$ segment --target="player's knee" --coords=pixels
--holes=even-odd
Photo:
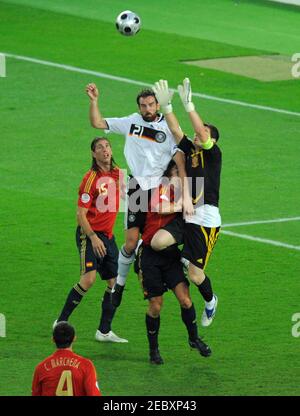
[[[176,242],[171,234],[165,230],[159,230],[153,237],[151,241],[151,245],[152,249],[156,251],[160,251],[165,249],[170,246]]]
[[[149,315],[153,317],[153,318],[157,318],[160,314],[162,303],[157,300],[150,299],[149,303],[149,307],[148,311]]]
[[[205,278],[205,275],[202,269],[198,268],[195,270],[196,269],[190,267],[189,270],[189,278],[191,282],[197,285],[197,286],[201,284]]]
[[[189,296],[185,296],[180,299],[179,298],[180,306],[184,309],[188,309],[192,306],[192,302]]]
[[[85,290],[86,290],[86,291],[90,289],[94,283],[94,279],[90,277],[83,277],[82,279],[81,277],[80,283],[81,287]]]
[[[154,235],[151,241],[151,248],[156,251],[159,251],[163,249],[164,247],[162,245],[160,240],[157,235]]]
[[[137,238],[132,236],[133,237],[129,237],[126,239],[126,243],[124,244],[124,248],[127,254],[130,255],[134,252],[137,246],[138,240],[138,236]]]
[[[83,289],[87,291],[94,283],[96,278],[96,270],[93,270],[81,276],[80,281],[80,285]]]

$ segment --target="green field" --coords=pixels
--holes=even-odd
[[[216,319],[211,327],[199,330],[214,352],[208,360],[188,348],[185,329],[180,318],[180,309],[172,294],[167,293],[161,318],[160,349],[166,364],[157,368],[150,367],[144,320],[146,306],[136,276],[130,272],[123,302],[115,318],[113,328],[117,334],[128,339],[128,344],[101,344],[94,341],[104,284],[98,280],[71,318],[77,332],[76,352],[92,359],[97,369],[103,394],[108,396],[191,395],[299,395],[300,367],[298,358],[300,339],[292,336],[292,315],[300,311],[299,257],[299,186],[300,79],[286,81],[264,82],[215,70],[187,66],[181,61],[197,59],[274,54],[278,53],[289,56],[300,51],[299,8],[279,5],[264,1],[203,0],[199,2],[174,0],[170,9],[168,0],[156,0],[147,4],[138,0],[120,1],[15,0],[0,2],[0,52],[38,59],[129,79],[131,83],[7,57],[7,78],[0,78],[0,129],[1,151],[0,165],[1,231],[0,313],[6,316],[7,337],[0,338],[0,395],[30,395],[33,371],[36,364],[52,352],[51,328],[72,285],[78,281],[79,263],[75,240],[77,188],[90,163],[89,144],[97,132],[90,127],[88,119],[88,99],[83,91],[87,82],[96,82],[101,92],[100,103],[104,116],[123,116],[136,111],[135,98],[141,87],[137,83],[151,84],[161,78],[167,79],[173,88],[187,76],[191,79],[194,92],[256,105],[289,111],[290,114],[197,97],[193,100],[204,118],[220,127],[223,158],[221,212],[224,224],[275,220],[271,223],[224,227],[225,231],[246,235],[252,239],[222,233],[207,270],[220,301]],[[143,30],[133,38],[122,37],[115,30],[114,17],[125,8],[135,10],[143,19]],[[123,152],[124,138],[111,134],[115,159],[122,167],[126,167]],[[187,117],[175,95],[174,106],[183,129],[192,134]],[[118,246],[123,243],[123,214],[119,214],[115,230]],[[192,296],[200,318],[204,304],[193,287]],[[298,221],[275,222],[279,218],[296,218]]]

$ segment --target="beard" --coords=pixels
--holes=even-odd
[[[142,115],[143,120],[147,122],[153,122],[157,117],[157,113],[152,114],[148,113],[144,115]]]

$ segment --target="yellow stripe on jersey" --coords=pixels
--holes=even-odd
[[[200,152],[201,162],[202,168],[204,168],[204,160],[203,151]]]
[[[203,194],[203,190],[202,190],[199,195],[195,198],[192,199],[193,204],[196,205],[202,196]]]
[[[84,190],[84,193],[89,193],[90,190],[94,179],[95,178],[97,173],[94,171],[92,171],[92,172],[86,183]]]

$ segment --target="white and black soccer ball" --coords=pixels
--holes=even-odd
[[[120,33],[125,36],[132,36],[138,33],[141,27],[141,20],[139,16],[135,13],[131,11],[127,10],[122,12],[117,16],[116,21],[116,27],[119,32]]]

